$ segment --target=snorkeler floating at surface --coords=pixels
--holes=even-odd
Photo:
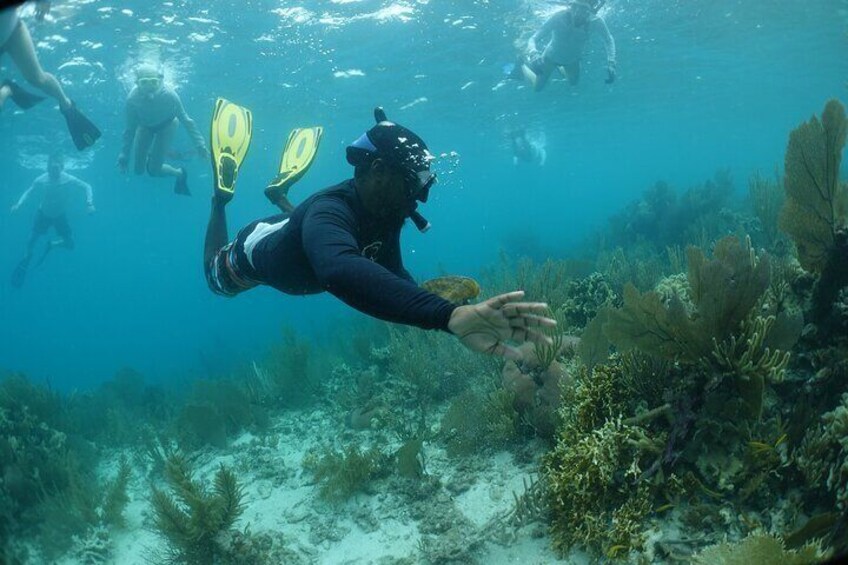
[[[4,53],[8,53],[19,70],[28,83],[56,100],[65,119],[74,144],[78,150],[82,150],[94,144],[101,134],[98,128],[79,111],[73,101],[68,98],[57,79],[51,74],[46,72],[41,68],[30,33],[26,25],[20,18],[17,7],[0,8],[0,56]],[[0,83],[0,109],[9,97],[22,109],[28,109],[42,100],[41,96],[28,92],[10,80],[6,79]],[[37,0],[36,18],[41,21],[49,12],[52,3],[46,0]]]
[[[37,242],[52,227],[58,235],[58,239],[49,241],[39,263],[43,262],[52,249],[60,246],[72,251],[74,247],[72,233],[66,214],[72,190],[79,189],[85,194],[87,211],[90,215],[95,212],[92,187],[88,184],[74,176],[64,172],[64,157],[60,154],[51,154],[48,159],[47,172],[36,178],[32,184],[11,208],[11,213],[16,213],[35,193],[40,196],[41,202],[35,217],[25,256],[19,263],[13,273],[12,285],[17,288],[22,287]]]
[[[453,333],[470,350],[517,359],[522,355],[508,342],[549,342],[537,328],[552,327],[556,322],[544,316],[547,304],[520,302],[523,291],[502,294],[475,305],[458,306],[418,286],[403,266],[400,249],[400,231],[407,217],[423,230],[428,224],[416,211],[419,202],[426,202],[436,176],[429,171],[432,158],[423,140],[407,128],[388,121],[380,108],[374,112],[378,123],[347,148],[347,160],[354,168],[354,178],[313,194],[290,212],[251,222],[230,242],[228,238],[225,207],[234,195],[238,169],[249,147],[252,129],[251,112],[219,98],[213,118],[212,131],[213,170],[215,182],[211,214],[205,240],[204,267],[210,290],[223,296],[233,296],[259,285],[271,286],[284,293],[296,296],[329,292],[360,312],[386,321]]]
[[[542,166],[546,163],[546,151],[543,141],[539,139],[531,139],[527,132],[523,127],[518,127],[507,131],[507,137],[509,138],[513,156],[513,164],[517,165],[521,162]]]
[[[120,170],[125,173],[129,167],[129,156],[134,146],[134,171],[136,175],[148,174],[153,177],[175,176],[174,192],[178,194],[190,195],[187,183],[187,173],[184,167],[174,167],[164,162],[166,155],[169,151],[179,124],[184,126],[194,143],[197,154],[203,158],[209,157],[205,141],[194,122],[186,113],[179,95],[164,83],[164,74],[157,68],[144,64],[135,69],[136,83],[126,100],[126,124],[121,152],[117,163]]]
[[[616,78],[616,61],[615,42],[604,21],[597,13],[603,4],[604,0],[574,0],[567,7],[554,13],[528,41],[528,54],[515,68],[510,76],[527,80],[537,92],[545,87],[553,71],[559,69],[574,87],[579,81],[581,60],[585,46],[593,33],[599,34],[603,37],[607,60],[607,84],[613,83]],[[548,42],[542,47],[538,46],[544,41]]]

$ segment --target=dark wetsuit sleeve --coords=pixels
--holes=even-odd
[[[390,271],[400,277],[414,284],[417,284],[413,277],[405,268],[403,264],[400,248],[400,229],[395,234],[393,240],[389,242],[385,251],[386,255],[385,264]]]
[[[303,221],[302,234],[304,250],[319,281],[325,289],[352,307],[368,315],[391,322],[415,326],[426,329],[447,329],[448,321],[456,306],[438,296],[418,287],[413,283],[361,255],[354,234],[354,221],[349,210],[342,204],[328,200],[313,204]]]

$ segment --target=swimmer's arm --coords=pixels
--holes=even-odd
[[[71,181],[74,186],[83,190],[86,196],[86,204],[89,208],[94,206],[93,197],[93,190],[90,184],[87,183],[76,177],[71,176]]]
[[[22,194],[17,202],[13,207],[15,210],[19,208],[24,205],[29,198],[36,189],[38,184],[34,181],[33,184]]]
[[[418,287],[413,283],[361,255],[354,233],[353,220],[346,211],[332,205],[313,205],[304,220],[302,238],[304,242],[304,250],[317,277],[324,288],[350,306],[370,316],[390,322],[415,326],[426,329],[447,329],[449,318],[456,306],[441,298]]]
[[[614,39],[609,30],[605,22],[602,18],[599,17],[593,20],[593,25],[598,33],[600,33],[604,42],[604,46],[607,58],[608,67],[615,69],[616,65],[616,47]]]
[[[547,39],[547,37],[551,35],[555,26],[556,26],[558,17],[560,17],[560,12],[550,17],[528,41],[528,47],[531,52],[538,52],[544,50],[539,48],[539,44]]]

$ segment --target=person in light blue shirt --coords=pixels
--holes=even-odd
[[[16,287],[22,286],[38,240],[52,227],[59,237],[48,242],[41,260],[42,262],[53,248],[62,247],[71,251],[74,247],[73,235],[67,217],[67,209],[74,192],[78,191],[85,195],[87,213],[91,214],[95,212],[92,187],[87,183],[70,174],[64,172],[64,157],[56,152],[48,158],[47,172],[36,178],[31,185],[11,208],[11,213],[16,213],[33,197],[40,198],[39,208],[36,214],[25,256],[19,263],[13,274],[12,284]]]
[[[597,13],[604,2],[601,0],[574,0],[567,7],[554,13],[528,41],[528,55],[518,69],[520,73],[533,87],[536,92],[541,91],[546,85],[553,71],[559,69],[567,78],[572,86],[579,82],[581,60],[586,46],[592,35],[599,35],[603,38],[607,61],[607,84],[613,83],[616,78],[616,52],[614,39],[610,33],[605,22]]]
[[[204,138],[193,121],[188,115],[178,94],[164,83],[164,73],[152,65],[142,64],[136,70],[136,84],[130,93],[126,102],[126,123],[121,151],[118,160],[118,168],[125,173],[129,168],[131,152],[133,153],[134,173],[140,175],[146,173],[153,177],[175,177],[174,191],[178,194],[190,195],[185,168],[176,168],[164,162],[180,124],[186,129],[199,156],[204,159],[208,158],[208,152]]]

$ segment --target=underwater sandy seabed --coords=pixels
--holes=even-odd
[[[440,562],[503,564],[589,563],[588,556],[577,551],[566,560],[554,554],[543,517],[528,524],[515,525],[511,516],[516,506],[513,494],[522,495],[539,470],[538,458],[548,449],[543,442],[531,441],[521,455],[528,460],[517,462],[515,453],[506,451],[458,459],[448,457],[444,449],[435,445],[424,445],[430,487],[422,488],[411,479],[392,477],[372,486],[373,492],[355,494],[347,501],[336,504],[320,499],[317,482],[302,466],[307,454],[335,435],[371,433],[346,429],[343,417],[324,409],[290,412],[278,418],[267,435],[242,434],[226,452],[206,452],[195,462],[196,478],[209,481],[221,464],[235,470],[243,487],[245,508],[234,530],[250,529],[251,534],[269,534],[280,564],[404,564]],[[77,546],[56,564],[65,565],[84,563],[148,564],[159,562],[167,544],[153,529],[148,480],[136,476],[129,487],[130,500],[124,512],[126,529],[101,531],[77,542]],[[109,467],[102,469],[104,476],[114,476],[117,453]],[[377,491],[383,483],[388,485],[385,492]]]

